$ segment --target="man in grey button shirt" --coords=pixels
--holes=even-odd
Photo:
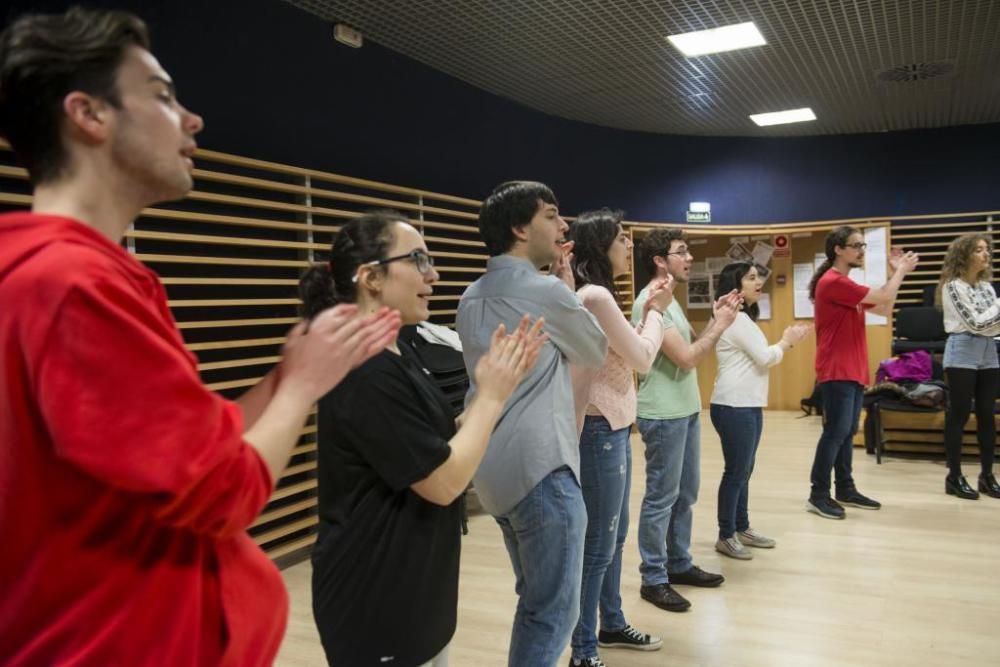
[[[544,318],[544,330],[550,340],[543,348],[535,368],[525,377],[505,407],[474,480],[481,503],[500,525],[515,574],[518,600],[509,651],[509,665],[550,667],[556,663],[578,618],[584,539],[587,515],[579,484],[579,449],[569,363],[593,368],[603,365],[608,343],[595,318],[579,302],[570,265],[571,244],[565,243],[566,222],[559,216],[557,201],[549,188],[542,183],[519,181],[498,185],[480,210],[479,228],[490,255],[486,274],[468,288],[458,305],[457,326],[469,375],[488,348],[492,332],[501,322],[512,331],[525,313]],[[467,403],[477,390],[471,386]],[[539,271],[549,265],[548,275]]]

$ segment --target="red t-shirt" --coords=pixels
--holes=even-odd
[[[268,469],[255,450],[243,440],[240,407],[205,389],[198,376],[195,359],[184,347],[156,275],[91,228],[66,218],[19,213],[0,216],[0,536],[0,665],[270,665],[277,651],[287,619],[287,598],[279,572],[245,532],[269,498],[272,483]]]
[[[853,381],[867,386],[869,379],[867,345],[864,312],[871,306],[861,303],[871,288],[857,283],[847,276],[831,268],[818,281],[815,292],[815,324],[817,340],[817,349],[815,361],[816,378],[818,382],[835,381]]]

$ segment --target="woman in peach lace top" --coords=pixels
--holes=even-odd
[[[573,368],[573,383],[580,428],[581,484],[589,518],[585,542],[580,618],[572,638],[572,665],[602,665],[597,654],[597,646],[657,650],[663,641],[633,629],[626,621],[621,609],[620,584],[622,548],[628,529],[628,501],[631,473],[630,429],[637,413],[633,371],[648,371],[661,345],[664,328],[662,312],[672,301],[672,281],[662,281],[652,287],[644,319],[638,328],[633,328],[620,309],[613,278],[628,274],[632,242],[621,226],[622,213],[603,209],[581,214],[569,229],[568,236],[574,243],[574,273],[581,303],[595,316],[608,338],[609,350],[605,364],[599,370]],[[600,635],[596,635],[598,611],[600,607]]]

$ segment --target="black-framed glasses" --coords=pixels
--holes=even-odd
[[[412,261],[419,272],[424,275],[429,274],[433,269],[434,262],[432,257],[425,251],[421,249],[416,249],[408,253],[362,263],[352,279],[352,282],[358,282],[359,276],[360,268],[366,266],[378,266],[401,260],[407,260]]]
[[[670,255],[686,256],[690,254],[690,249],[686,247],[683,247],[675,251],[664,253],[663,257],[672,256]]]
[[[858,243],[846,244],[844,247],[852,248],[856,250],[866,250],[868,243],[859,242]]]

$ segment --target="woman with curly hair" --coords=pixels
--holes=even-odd
[[[966,499],[976,499],[980,494],[968,484],[961,471],[961,451],[964,426],[974,405],[976,416],[981,468],[978,484],[979,491],[1000,499],[1000,487],[992,471],[996,445],[994,406],[1000,381],[1000,368],[994,336],[1000,335],[1000,305],[991,282],[991,245],[989,237],[981,234],[966,234],[954,240],[949,246],[943,264],[938,297],[943,308],[944,324],[948,336],[943,362],[950,391],[950,400],[945,422],[945,446],[949,471],[945,484],[945,493]]]

